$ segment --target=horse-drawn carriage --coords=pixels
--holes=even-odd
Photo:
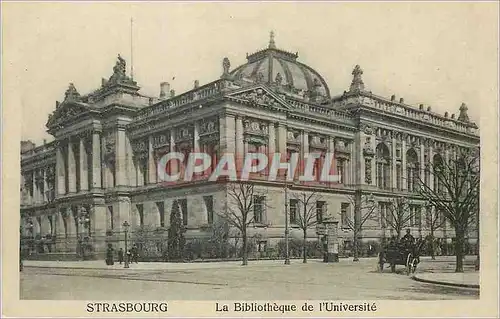
[[[407,275],[414,273],[420,261],[420,253],[424,245],[424,241],[419,241],[415,243],[413,242],[403,242],[399,243],[395,242],[392,242],[379,253],[378,266],[378,270],[382,272],[385,264],[389,264],[391,268],[391,272],[396,272],[396,265],[404,265]]]

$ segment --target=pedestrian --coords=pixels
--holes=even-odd
[[[113,255],[114,251],[114,250],[111,243],[107,245],[109,246],[108,247],[106,253],[106,265],[114,265]]]
[[[136,244],[135,243],[131,249],[132,258],[132,262],[138,263],[138,248]]]
[[[118,258],[119,264],[123,264],[122,263],[124,260],[124,253],[123,248],[120,248],[118,252]]]
[[[127,263],[130,263],[132,259],[131,258],[131,251],[129,248],[127,251],[127,255],[126,257]]]

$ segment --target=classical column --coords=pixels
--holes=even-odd
[[[270,122],[268,128],[268,153],[272,155],[273,154],[276,152],[276,130],[274,124],[275,123]]]
[[[135,160],[136,170],[136,176],[137,186],[144,186],[144,172],[143,168],[142,161],[138,156]]]
[[[301,134],[301,149],[300,153],[301,155],[299,159],[299,176],[304,174],[305,166],[305,154],[309,153],[309,135],[307,131],[302,131]]]
[[[88,177],[88,157],[87,150],[85,146],[85,138],[82,136],[79,141],[79,150],[80,148],[79,157],[79,161],[80,177],[79,181],[80,185],[80,192],[87,191],[89,190]]]
[[[49,189],[47,179],[47,173],[48,167],[46,167],[43,171],[43,190],[42,197],[44,202],[48,202],[49,198],[48,197],[48,193]]]
[[[287,127],[284,123],[279,123],[278,126],[277,146],[278,152],[280,152],[282,156],[282,158],[286,158],[287,148]]]
[[[397,188],[397,172],[396,174],[397,168],[397,162],[396,151],[397,149],[396,144],[396,140],[394,132],[393,132],[391,141],[392,145],[391,156],[391,169],[392,183],[392,187],[395,191]]]
[[[33,194],[33,198],[32,202],[35,204],[39,203],[38,202],[38,190],[36,178],[36,169],[35,169],[31,172],[32,176],[32,184]]]
[[[106,206],[102,204],[97,204],[90,208],[91,231],[94,238],[94,243],[95,247],[94,247],[96,251],[105,251],[105,247],[106,241],[105,243],[106,231]]]
[[[361,130],[355,133],[354,148],[353,156],[354,162],[353,166],[355,171],[354,174],[354,183],[357,185],[365,184],[365,166],[364,147],[366,140],[365,133]],[[329,147],[329,151],[332,152],[334,149]]]
[[[73,142],[70,140],[68,142],[68,173],[69,189],[69,193],[75,193],[76,191],[76,164],[74,150]]]
[[[377,140],[375,135],[370,135],[370,140],[372,149],[375,153],[375,158],[371,160],[371,185],[377,186],[377,177],[376,164],[377,166],[376,159],[376,155],[377,149],[376,151],[377,144]]]
[[[70,207],[68,207],[66,211],[67,216],[66,217],[66,221],[67,231],[68,237],[73,238],[71,237],[76,237],[77,233],[77,229],[75,220],[74,209]]]
[[[407,182],[408,184],[407,175],[407,168],[406,170],[407,162],[406,153],[407,151],[406,146],[407,134],[403,132],[402,137],[401,157],[402,158],[401,165],[402,165],[401,169],[402,181],[402,190],[406,191],[407,189]]]
[[[195,121],[193,127],[193,136],[194,140],[193,149],[194,152],[200,152],[200,145],[199,126],[199,121]]]
[[[243,125],[243,121],[241,116],[237,116],[236,118],[235,135],[236,155],[237,159],[242,159],[244,156],[244,151],[245,153],[244,146]]]
[[[116,132],[116,140],[115,163],[115,186],[123,186],[127,185],[127,161],[126,146],[127,140],[126,142],[127,137],[125,133],[125,128],[119,126]]]
[[[424,160],[425,162],[424,151],[424,144],[421,138],[420,140],[420,151],[419,168],[419,172],[420,180],[423,182],[425,182],[425,170],[424,172],[425,165]]]
[[[112,182],[110,179],[109,169],[107,161],[109,159],[105,159],[104,157],[106,153],[106,140],[105,136],[101,136],[101,142],[100,147],[101,151],[101,155],[99,160],[100,162],[102,181],[102,188],[109,188],[113,186]]]
[[[434,156],[433,146],[433,142],[431,139],[428,144],[428,148],[429,164],[429,185],[428,185],[433,191],[434,189],[434,176],[433,174],[434,164],[433,160]]]
[[[137,167],[135,164],[135,159],[134,152],[132,147],[132,143],[128,137],[127,135],[126,142],[126,155],[127,179],[127,185],[133,186],[137,186]]]
[[[219,122],[220,144],[220,148],[223,153],[227,153],[234,154],[236,150],[236,120],[234,115],[230,114],[225,114],[220,118]]]
[[[101,144],[100,133],[94,131],[92,134],[92,188],[102,188],[101,165]]]
[[[153,147],[153,136],[151,135],[149,136],[148,149],[148,184],[154,184],[158,181],[156,181],[157,173],[155,162],[154,152]]]

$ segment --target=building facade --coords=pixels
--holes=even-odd
[[[320,182],[305,184],[299,181],[288,182],[291,236],[301,238],[302,232],[294,223],[295,213],[301,209],[293,198],[293,194],[314,192],[320,196],[314,203],[318,219],[329,217],[338,221],[338,233],[345,246],[352,240],[352,230],[347,226],[354,213],[353,195],[371,196],[377,211],[363,226],[362,241],[379,240],[392,234],[393,230],[383,222],[387,206],[393,198],[405,198],[409,201],[411,218],[409,224],[415,237],[429,234],[425,204],[419,196],[415,184],[421,179],[432,187],[437,187],[429,164],[446,158],[462,147],[479,147],[478,127],[467,117],[467,107],[464,103],[458,108],[459,115],[437,114],[429,107],[408,105],[402,99],[380,97],[367,90],[362,78],[363,72],[359,65],[353,68],[350,89],[334,97],[322,76],[312,68],[298,61],[298,54],[277,49],[272,35],[268,47],[247,56],[247,63],[232,70],[229,59],[223,58],[221,78],[202,86],[196,80],[193,89],[177,96],[167,83],[161,83],[159,97],[143,96],[136,82],[127,75],[125,61],[119,56],[110,79],[103,79],[100,89],[82,96],[71,83],[62,102],[56,102],[55,110],[49,116],[46,126],[55,141],[38,146],[28,141],[21,142],[21,229],[23,237],[51,243],[51,252],[75,253],[82,242],[90,243],[95,251],[102,252],[110,238],[122,238],[124,220],[130,224],[130,233],[142,228],[167,230],[173,205],[179,205],[187,239],[208,236],[220,213],[229,206],[227,182],[210,182],[207,177],[167,186],[158,180],[157,162],[164,153],[202,151],[216,158],[225,153],[245,154],[251,152],[282,153],[334,152],[339,183]],[[284,237],[285,224],[285,193],[283,181],[256,180],[254,184],[259,194],[249,235],[259,234],[260,241],[271,246]],[[451,240],[454,232],[449,224],[436,231],[435,236]],[[314,226],[308,234],[311,240],[319,238]],[[471,230],[470,239],[477,238],[477,234]]]

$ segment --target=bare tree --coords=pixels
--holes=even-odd
[[[221,212],[217,214],[229,223],[229,225],[235,228],[240,232],[242,239],[242,265],[248,265],[248,250],[247,248],[248,244],[247,229],[255,220],[254,207],[255,209],[255,196],[257,196],[254,185],[250,183],[239,182],[237,183],[232,183],[228,184],[227,192],[228,198],[225,209]]]
[[[360,236],[362,232],[362,228],[366,221],[373,218],[376,212],[376,208],[374,199],[372,194],[363,196],[359,190],[353,195],[347,196],[349,202],[354,208],[354,214],[353,218],[346,216],[345,220],[346,224],[346,228],[352,230],[353,234],[353,246],[354,250],[353,255],[353,261],[359,261],[359,244]]]
[[[297,204],[296,208],[290,206],[290,219],[291,223],[294,223],[300,227],[303,233],[303,242],[302,246],[303,252],[303,263],[307,263],[307,232],[309,228],[314,226],[318,224],[316,202],[322,198],[315,192],[302,192],[298,193],[292,193],[292,200],[295,200]]]
[[[432,188],[424,182],[420,181],[419,194],[438,210],[443,213],[445,217],[453,225],[455,232],[455,245],[456,265],[455,272],[463,272],[463,263],[465,235],[467,234],[469,226],[476,221],[475,217],[479,208],[479,149],[460,149],[447,159],[433,163],[432,173],[438,185],[436,189]]]
[[[430,247],[431,259],[435,259],[436,244],[434,235],[436,230],[443,228],[445,224],[446,220],[443,214],[438,210],[430,204],[426,203],[425,207],[426,211],[425,217],[426,225],[430,233],[428,239],[429,237]]]
[[[381,216],[384,223],[390,228],[391,228],[396,232],[398,242],[401,237],[402,230],[407,227],[411,226],[410,223],[413,217],[409,212],[409,204],[407,199],[403,197],[398,197],[392,199],[387,207],[386,214]]]

